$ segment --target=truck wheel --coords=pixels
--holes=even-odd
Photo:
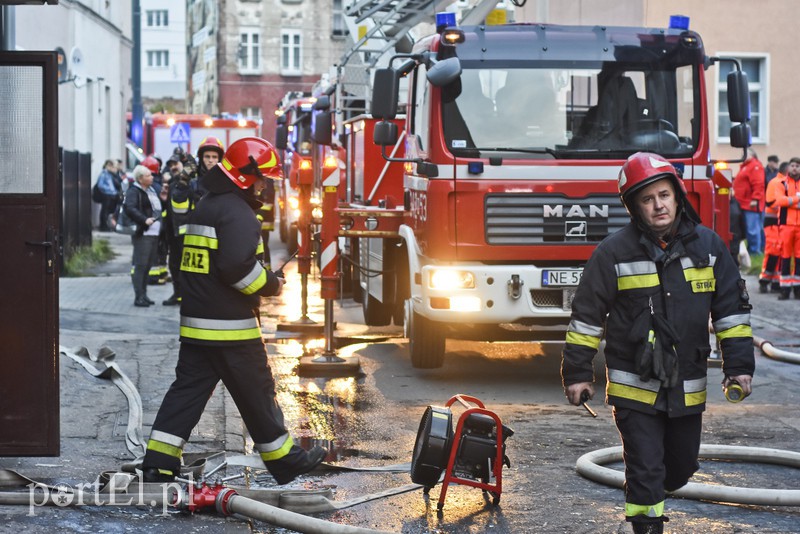
[[[404,329],[409,342],[409,352],[413,368],[430,369],[441,368],[444,362],[445,346],[446,339],[442,325],[424,317],[413,311],[410,299],[405,301],[405,322]]]
[[[363,296],[362,306],[365,324],[369,326],[385,326],[390,324],[392,316],[392,311],[390,307],[379,301],[367,292],[365,292]]]
[[[289,254],[293,254],[298,248],[298,230],[296,226],[292,226],[287,229],[288,230],[287,241],[287,250]]]

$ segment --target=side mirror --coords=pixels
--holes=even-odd
[[[276,124],[282,125],[287,123],[287,119],[286,115],[282,114],[278,116],[277,117],[276,122],[278,123]]]
[[[329,146],[332,144],[332,112],[327,110],[323,111],[316,111],[312,114],[311,135],[312,141],[318,144]]]
[[[743,71],[737,70],[733,70],[727,76],[727,92],[729,115],[732,122],[744,123],[750,119],[750,99],[747,75]]]
[[[740,123],[731,127],[730,134],[730,145],[736,148],[748,148],[751,144],[751,132],[750,125],[746,123]]]
[[[323,95],[318,97],[316,101],[311,108],[314,110],[320,110],[325,111],[330,109],[330,97],[327,95]]]
[[[390,68],[376,70],[374,74],[372,99],[370,112],[373,117],[386,120],[395,118],[397,112],[399,92],[399,80],[397,72]]]
[[[288,145],[288,128],[284,121],[284,123],[279,123],[276,129],[275,143],[275,147],[282,150],[286,149]]]
[[[436,62],[427,72],[427,80],[434,86],[441,87],[449,84],[460,77],[462,70],[459,57],[452,57]]]
[[[376,145],[383,146],[392,146],[397,142],[398,136],[398,128],[396,123],[383,120],[375,124],[373,135],[373,140]]]

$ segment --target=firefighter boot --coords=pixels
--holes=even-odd
[[[800,286],[795,286],[793,289],[794,298],[796,299],[800,299]]]
[[[633,534],[663,534],[664,530],[664,526],[662,521],[655,522],[632,522]]]
[[[298,476],[309,472],[316,468],[324,459],[328,451],[320,446],[315,446],[311,449],[308,452],[294,444],[288,454],[282,458],[265,462],[265,464],[270,473],[276,481],[278,485],[283,485],[292,481]]]
[[[143,468],[142,481],[148,483],[167,483],[175,481],[175,475],[172,471],[152,467],[148,468]]]
[[[759,293],[760,293],[764,294],[769,292],[769,281],[767,280],[759,280]]]
[[[778,297],[778,300],[786,300],[790,299],[791,293],[791,288],[781,288],[780,293]]]

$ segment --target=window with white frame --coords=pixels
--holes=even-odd
[[[239,53],[238,57],[239,61],[239,69],[240,73],[260,73],[261,68],[260,64],[261,46],[260,32],[258,29],[246,28],[240,28],[240,34]]]
[[[257,106],[249,106],[241,108],[241,116],[246,119],[251,120],[259,120],[261,117],[261,109]]]
[[[764,54],[751,54],[720,53],[719,56],[726,57],[734,57],[739,60],[743,71],[747,74],[750,97],[751,117],[750,124],[753,143],[768,143],[768,115],[767,110],[768,96],[768,56]],[[718,86],[717,141],[728,143],[729,139],[731,123],[728,113],[727,88],[727,75],[734,68],[732,62],[718,62],[717,66],[718,70]]]
[[[146,27],[166,27],[169,25],[168,14],[168,10],[146,10]]]
[[[147,60],[147,67],[152,68],[165,68],[169,66],[169,50],[149,50],[146,52]]]
[[[343,4],[343,0],[333,0],[332,13],[332,35],[335,37],[343,37],[347,35],[348,31],[345,22]]]
[[[302,74],[302,36],[300,30],[281,30],[281,75],[298,75]]]

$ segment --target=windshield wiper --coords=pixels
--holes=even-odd
[[[554,149],[547,147],[533,147],[529,148],[513,147],[478,147],[474,149],[483,152],[517,152],[535,154],[548,154],[556,158],[558,153]]]

